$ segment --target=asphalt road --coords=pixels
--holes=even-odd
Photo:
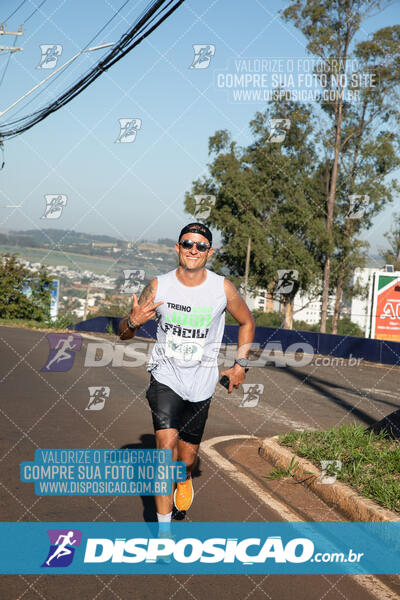
[[[1,357],[0,385],[2,424],[0,436],[1,474],[0,521],[130,521],[155,520],[154,504],[151,498],[131,497],[36,497],[32,484],[19,482],[19,462],[32,460],[36,448],[147,448],[155,446],[151,419],[145,396],[149,376],[144,367],[121,366],[85,367],[88,345],[95,342],[84,338],[81,349],[76,351],[72,368],[64,372],[42,372],[49,353],[47,333],[7,327],[0,327]],[[295,429],[320,429],[346,422],[357,422],[367,426],[400,407],[400,395],[398,387],[399,367],[365,364],[355,366],[343,365],[318,366],[314,362],[301,368],[269,366],[250,370],[246,382],[265,386],[256,406],[244,406],[243,389],[229,395],[220,385],[214,396],[205,433],[204,440],[221,436],[255,436],[260,438]],[[71,595],[88,600],[187,599],[198,600],[219,598],[285,600],[294,597],[298,600],[369,599],[374,597],[348,576],[268,576],[238,575],[212,576],[194,574],[190,576],[72,576],[1,576],[0,581],[1,600],[71,599]],[[195,501],[187,516],[190,521],[282,521],[282,516],[257,499],[245,485],[233,483],[229,475],[202,455],[194,482],[196,493]],[[89,402],[89,387],[104,386],[111,390],[102,410],[85,410]],[[235,452],[240,458],[242,442],[238,442]]]

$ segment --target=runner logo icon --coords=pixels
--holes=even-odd
[[[44,212],[40,219],[56,219],[60,218],[63,210],[67,203],[67,196],[63,194],[48,194],[44,196],[45,198],[46,206]]]
[[[84,410],[102,410],[105,404],[105,400],[109,398],[110,392],[110,388],[106,386],[92,386],[88,387],[90,398],[87,406]]]
[[[202,221],[207,219],[211,212],[212,207],[215,205],[216,199],[215,195],[195,195],[194,197],[196,205],[195,208],[195,217]]]
[[[189,68],[192,69],[205,69],[209,66],[211,59],[215,53],[215,45],[211,44],[193,44],[194,55],[192,63]]]
[[[41,567],[66,567],[70,565],[74,557],[75,549],[80,546],[82,538],[82,534],[80,530],[72,529],[53,529],[51,530],[47,530],[48,537],[49,535],[50,546],[47,557]]]
[[[290,128],[291,123],[290,119],[270,119],[269,121],[270,129],[270,133],[268,139],[268,143],[281,143],[285,140],[286,134]]]
[[[59,44],[41,44],[40,47],[41,52],[41,56],[40,61],[36,68],[39,69],[52,69],[56,67],[58,60],[62,53],[63,46]]]
[[[259,401],[260,395],[262,395],[264,390],[264,384],[242,384],[243,390],[243,398],[238,407],[253,407],[257,406]]]
[[[276,286],[274,292],[285,295],[286,294],[290,294],[293,290],[295,286],[298,279],[298,270],[290,270],[284,269],[286,270],[277,270],[278,276],[278,281]]]
[[[75,352],[81,349],[82,340],[80,334],[47,334],[47,338],[50,346],[49,356],[45,365],[41,370],[43,372],[64,372],[70,370],[73,365],[75,357]]]
[[[137,131],[141,129],[142,124],[142,120],[139,118],[119,118],[120,132],[118,137],[115,141],[115,143],[131,143],[135,141],[137,133]]]
[[[120,293],[132,294],[136,294],[141,292],[144,287],[143,280],[144,282],[145,271],[136,269],[124,269],[124,282],[120,289]]]
[[[353,194],[349,196],[349,209],[347,215],[348,218],[353,219],[360,219],[365,213],[368,207],[369,201],[370,199],[368,195],[363,195]]]

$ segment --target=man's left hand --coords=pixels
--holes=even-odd
[[[245,377],[245,368],[237,364],[236,363],[233,367],[221,373],[221,376],[225,375],[229,378],[229,382],[228,393],[232,392],[234,388],[238,389],[240,384],[244,383]]]

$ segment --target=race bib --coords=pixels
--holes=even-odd
[[[166,350],[165,355],[167,357],[185,361],[200,361],[202,357],[205,343],[205,338],[203,338],[192,340],[185,339],[179,336],[167,333],[166,338]]]

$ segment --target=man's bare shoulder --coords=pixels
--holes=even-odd
[[[226,278],[224,278],[224,288],[227,299],[227,300],[231,300],[235,298],[240,295],[237,289],[233,283],[229,280]]]
[[[155,300],[154,299],[156,295],[157,291],[158,282],[157,278],[154,278],[147,284],[141,293],[139,300],[139,304],[142,304],[146,302],[151,299]]]

